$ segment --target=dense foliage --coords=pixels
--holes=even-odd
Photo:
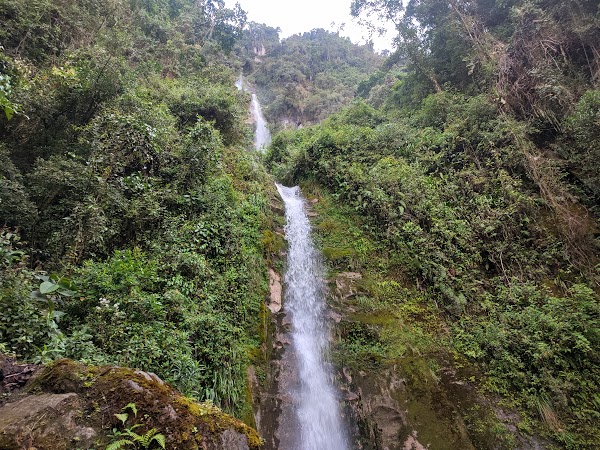
[[[250,131],[245,124],[249,96],[234,89],[235,71],[227,66],[227,55],[239,36],[245,19],[244,11],[224,9],[222,2],[170,1],[41,1],[1,1],[0,105],[4,110],[0,122],[0,224],[5,226],[0,233],[0,349],[39,362],[67,356],[95,364],[106,363],[124,365],[154,372],[190,396],[212,400],[231,411],[246,406],[246,367],[260,342],[259,327],[262,301],[267,285],[261,234],[269,224],[267,203],[272,190],[265,172],[244,149],[248,144]]]
[[[568,448],[596,448],[599,442],[600,317],[598,264],[599,260],[597,195],[598,101],[598,11],[593,2],[515,2],[411,0],[405,8],[397,1],[357,2],[353,3],[354,14],[369,13],[394,20],[399,33],[397,53],[357,91],[363,99],[315,127],[276,135],[267,157],[267,164],[280,178],[292,182],[307,180],[321,185],[365,218],[364,230],[385,249],[386,263],[381,270],[402,274],[397,281],[411,288],[417,285],[426,304],[444,312],[455,350],[482,364],[488,376],[487,387],[544,422],[547,432]],[[352,251],[346,254],[332,254],[347,269],[361,269],[360,258]]]
[[[322,29],[317,29],[301,34],[292,36],[279,42],[277,30],[263,25],[252,24],[242,40],[243,48],[242,55],[247,55],[244,70],[250,76],[257,88],[268,121],[275,125],[294,126],[316,123],[351,102],[354,97],[357,85],[375,71],[383,59],[374,53],[372,47],[355,45],[348,39]]]
[[[425,351],[440,335],[458,353],[483,367],[486,387],[543,424],[545,435],[567,448],[597,448],[600,443],[600,338],[598,208],[600,181],[600,12],[596,1],[522,0],[409,0],[353,0],[353,15],[391,20],[398,30],[397,51],[384,62],[367,46],[357,46],[335,34],[318,29],[280,41],[278,29],[247,22],[244,10],[225,8],[222,0],[55,0],[0,0],[0,350],[37,362],[67,356],[87,362],[126,365],[152,371],[190,395],[239,411],[246,405],[246,366],[259,347],[267,260],[275,248],[268,205],[273,189],[258,159],[242,150],[250,144],[250,130],[246,123],[249,94],[235,90],[234,81],[242,68],[264,100],[267,116],[276,126],[322,124],[276,135],[264,162],[281,180],[311,182],[344,206],[318,225],[329,246],[323,253],[337,270],[369,270],[364,294],[351,301],[386,315],[382,335],[358,320],[341,330],[340,356],[347,362],[377,366],[377,360]]]

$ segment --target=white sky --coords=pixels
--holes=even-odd
[[[340,35],[349,37],[355,43],[364,43],[368,37],[368,30],[357,24],[350,15],[351,0],[224,0],[227,6],[232,7],[238,2],[247,13],[249,21],[266,24],[273,27],[281,28],[280,38],[284,38],[292,35],[309,31],[315,28],[322,28],[332,31],[337,31],[341,25],[345,24],[344,30],[340,30]],[[376,51],[392,48],[391,43],[394,34],[388,32],[388,36],[382,37],[373,36]]]

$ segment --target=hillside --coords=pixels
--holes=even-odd
[[[599,307],[598,181],[596,168],[600,123],[598,38],[600,30],[597,3],[583,2],[568,6],[563,2],[442,2],[413,0],[403,9],[400,2],[353,2],[354,12],[395,18],[399,34],[398,50],[372,79],[360,86],[363,99],[316,126],[275,135],[266,166],[287,183],[299,183],[323,205],[317,224],[333,277],[356,271],[361,277],[356,298],[335,307],[355,310],[340,324],[339,362],[354,371],[384,371],[413,357],[422,358],[440,384],[446,370],[458,371],[466,362],[448,364],[446,353],[478,363],[485,373],[459,383],[472,383],[521,411],[521,430],[535,430],[556,441],[560,448],[596,448],[599,442]],[[480,431],[493,428],[459,412],[481,448],[488,448]],[[496,426],[496,440],[503,449],[516,444],[503,425]],[[406,67],[400,71],[395,61],[405,61]]]
[[[241,39],[240,54],[245,58],[244,73],[256,87],[260,99],[264,106],[265,115],[274,128],[303,126],[317,123],[332,113],[349,104],[355,97],[356,87],[378,69],[383,59],[369,47],[354,44],[348,39],[322,29],[317,29],[290,37],[279,41],[279,34],[277,30],[265,25],[251,23]]]
[[[321,28],[280,40],[280,29],[248,21],[241,7],[226,8],[222,0],[0,0],[0,406],[26,417],[4,414],[2,426],[13,427],[7,446],[22,447],[23,430],[51,410],[59,426],[77,424],[61,435],[63,448],[101,447],[133,434],[147,437],[127,448],[258,448],[266,445],[250,427],[275,435],[284,400],[295,406],[294,392],[279,391],[283,364],[293,380],[296,363],[285,357],[291,324],[286,316],[286,248],[283,209],[273,181],[301,187],[299,218],[316,240],[314,284],[330,283],[312,296],[328,298],[321,331],[332,331],[324,365],[335,367],[333,403],[339,403],[351,447],[365,449],[595,449],[600,447],[600,12],[597,1],[523,0],[354,0],[347,3],[353,14],[374,25],[391,20],[399,34],[387,58]],[[251,94],[235,87],[240,71],[256,91],[275,136],[265,156],[253,152],[249,109]],[[49,400],[28,416],[29,404]],[[53,439],[37,442],[40,448],[52,448]]]
[[[260,329],[262,304],[267,287],[266,256],[262,238],[271,225],[269,199],[275,194],[268,175],[245,149],[251,142],[251,131],[245,123],[250,95],[238,92],[233,83],[237,75],[226,59],[246,20],[244,11],[224,9],[219,2],[206,2],[201,9],[195,1],[164,2],[58,1],[31,2],[14,0],[1,2],[2,46],[0,55],[2,115],[0,119],[0,265],[2,284],[0,292],[0,350],[37,363],[68,357],[91,364],[128,366],[153,372],[188,396],[213,402],[226,410],[252,418],[247,395],[246,369],[261,343]]]

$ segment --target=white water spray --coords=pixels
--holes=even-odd
[[[328,346],[328,331],[325,320],[325,286],[323,280],[324,271],[318,254],[311,240],[311,229],[305,208],[305,202],[301,195],[298,187],[289,188],[277,184],[278,190],[285,203],[286,219],[285,235],[289,245],[285,278],[286,288],[285,307],[292,321],[292,350],[295,354],[299,373],[298,392],[288,393],[297,399],[295,415],[299,428],[299,435],[295,440],[295,450],[344,450],[348,448],[346,435],[342,422],[340,410],[333,384],[332,372],[324,359]]]
[[[236,79],[235,86],[236,86],[239,91],[240,89],[240,91],[244,89],[244,83],[243,76],[241,73],[240,76],[237,81]]]
[[[266,147],[270,144],[271,140],[270,132],[267,126],[266,121],[262,113],[261,107],[256,94],[253,93],[250,107],[252,116],[256,125],[254,144],[256,151],[264,151]]]
[[[262,113],[261,106],[255,93],[252,92],[250,108],[251,117],[256,127],[254,137],[254,146],[257,151],[264,151],[271,141],[271,135],[267,125],[267,123]],[[238,90],[250,91],[245,85],[243,75],[241,74],[235,84]]]

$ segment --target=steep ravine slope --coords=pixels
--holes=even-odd
[[[332,279],[333,305],[338,311],[340,344],[335,352],[352,399],[365,398],[358,411],[390,417],[395,426],[372,428],[363,422],[363,428],[373,443],[378,432],[390,439],[412,439],[411,422],[426,427],[417,433],[429,442],[447,442],[456,437],[455,449],[468,444],[479,448],[487,441],[491,448],[536,447],[520,435],[539,434],[556,442],[545,447],[595,448],[598,442],[596,410],[598,320],[599,309],[593,265],[598,251],[589,233],[588,261],[573,255],[535,187],[520,168],[520,145],[507,146],[503,130],[513,122],[497,120],[491,107],[488,116],[474,117],[468,112],[472,106],[484,107],[486,100],[474,97],[465,104],[451,102],[452,114],[444,115],[443,127],[422,129],[405,119],[386,122],[380,112],[360,103],[316,127],[275,136],[267,161],[287,182],[303,184],[305,193],[316,195],[318,209],[323,197],[329,200],[325,218],[316,225],[323,238],[323,252],[337,276]],[[420,112],[437,114],[428,108],[449,94],[431,95]],[[520,412],[516,415],[491,409],[501,399],[503,404]],[[438,433],[429,422],[438,417],[441,427],[455,431]],[[479,121],[481,129],[468,133],[468,123]],[[486,159],[486,145],[498,159]],[[479,386],[485,397],[468,393]],[[478,146],[478,152],[469,152],[470,145]],[[452,144],[453,135],[464,144]],[[413,419],[402,411],[413,410]],[[593,266],[577,266],[585,260]],[[418,403],[430,397],[430,404]]]
[[[153,373],[186,396],[213,403],[253,424],[246,369],[261,350],[261,312],[268,287],[267,250],[271,218],[268,204],[275,191],[271,178],[250,152],[252,131],[246,122],[250,95],[235,88],[236,62],[229,52],[244,25],[245,15],[240,9],[228,10],[220,1],[206,9],[203,2],[184,0],[175,2],[51,1],[35,2],[8,0],[0,5],[0,41],[0,324],[0,352],[28,362],[46,363],[65,357],[93,365],[130,367]]]
[[[464,2],[465,8],[437,8],[439,2],[414,0],[407,12],[428,31],[402,43],[413,60],[406,72],[368,81],[364,96],[381,110],[360,102],[317,127],[276,136],[267,159],[268,166],[279,178],[299,183],[315,203],[315,222],[330,269],[331,321],[337,323],[334,356],[345,393],[346,417],[353,423],[359,448],[539,448],[597,449],[599,442],[599,349],[597,161],[599,111],[596,3],[587,0],[571,11],[563,1],[497,1],[493,22],[480,27],[468,8],[490,2]],[[285,359],[271,365],[285,345],[286,322],[278,295],[283,253],[273,182],[255,156],[244,152],[251,139],[245,120],[249,96],[232,88],[239,61],[231,61],[224,53],[239,35],[244,12],[202,9],[192,0],[172,2],[38,2],[33,15],[27,0],[11,0],[3,3],[0,57],[0,228],[0,350],[37,362],[69,357],[85,362],[72,366],[77,379],[63,388],[61,378],[39,391],[33,380],[27,389],[51,402],[79,402],[81,414],[103,422],[96,432],[102,446],[120,417],[148,414],[145,434],[172,412],[156,410],[162,386],[150,371],[191,397],[209,400],[253,425],[251,394],[260,405],[257,425],[261,430],[277,419],[277,397],[270,390]],[[349,57],[348,44],[318,30],[293,39],[263,66],[270,46],[260,46],[251,69],[271,89],[272,115],[303,124],[319,121],[355,96],[355,84],[378,66],[369,51],[339,74],[334,70]],[[222,420],[254,439],[256,434],[204,403],[175,407],[183,399],[167,386],[169,407],[186,420],[185,435],[171,434],[172,443],[220,445]],[[85,396],[98,390],[119,393],[123,383],[97,385],[98,377],[125,371],[127,392],[105,408]],[[310,42],[312,59],[299,70],[293,67],[305,42]],[[333,41],[340,54],[320,53],[320,41]],[[66,446],[75,447],[92,432],[79,430]],[[354,4],[396,7],[400,2],[358,2]],[[145,392],[147,375],[160,393]],[[195,420],[209,410],[210,425]],[[150,405],[137,413],[127,403]],[[64,360],[45,370],[72,365]],[[137,374],[117,366],[142,368]]]
[[[450,335],[442,315],[434,306],[426,302],[420,289],[412,284],[388,259],[387,251],[363,227],[363,219],[350,208],[340,205],[322,185],[302,184],[311,201],[314,228],[321,248],[327,256],[328,267],[330,317],[335,329],[333,357],[338,369],[338,378],[343,391],[348,422],[354,425],[355,448],[372,449],[501,449],[516,448],[520,449],[551,448],[550,442],[521,430],[519,413],[482,388],[486,377],[477,367],[452,349]]]

